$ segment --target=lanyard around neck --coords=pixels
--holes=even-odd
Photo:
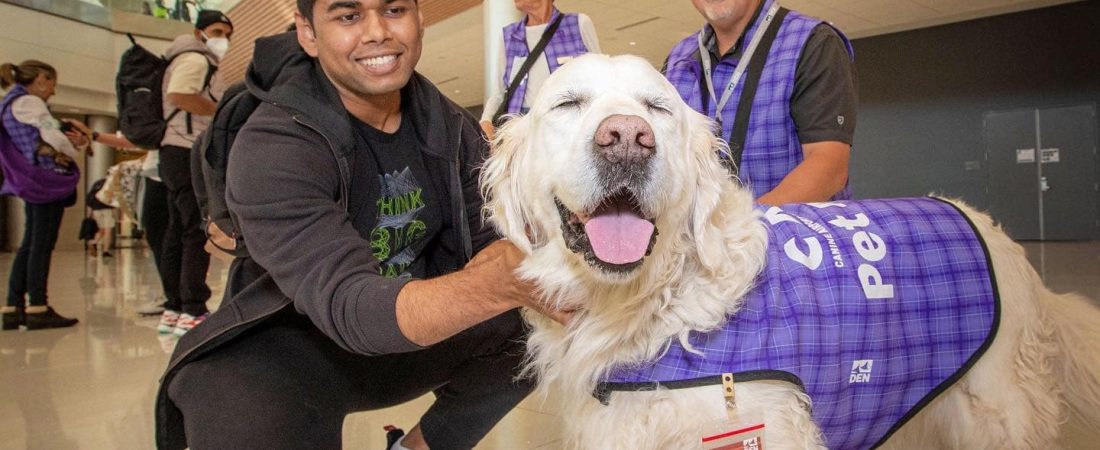
[[[714,119],[721,123],[722,112],[735,88],[747,69],[750,61],[766,31],[780,9],[780,4],[776,1],[772,4],[754,33],[748,47],[740,58],[728,85],[724,91],[721,100],[718,100],[714,88],[711,61],[704,39],[705,29],[698,34],[698,42],[699,52],[708,91],[712,101],[716,103],[715,115]]]

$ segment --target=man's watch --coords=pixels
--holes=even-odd
[[[101,134],[97,131],[92,131],[91,138],[92,142],[97,142],[98,138],[100,135]]]

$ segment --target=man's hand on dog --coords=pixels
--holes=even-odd
[[[498,295],[504,296],[522,306],[535,310],[560,323],[566,325],[576,312],[558,310],[545,301],[536,287],[528,281],[520,278],[516,272],[526,255],[509,241],[501,240],[491,244],[479,252],[467,265],[465,270],[472,271],[487,271],[495,274],[500,283],[496,286]]]

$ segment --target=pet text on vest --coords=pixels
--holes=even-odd
[[[859,256],[865,261],[856,268],[863,292],[867,299],[885,299],[894,298],[894,285],[885,283],[879,270],[873,264],[884,260],[888,252],[886,244],[879,235],[871,231],[857,230],[869,227],[873,222],[864,214],[860,213],[851,218],[838,215],[828,223],[836,228],[854,232],[852,242]],[[807,227],[824,238],[832,256],[834,266],[838,268],[845,267],[843,256],[836,243],[836,239],[828,227],[806,218],[793,216],[783,212],[781,208],[773,206],[765,212],[764,218],[773,226],[786,222],[802,225]],[[824,258],[824,248],[818,236],[805,237],[800,244],[794,237],[784,244],[784,252],[791,260],[801,264],[812,270],[819,269]],[[845,208],[844,203],[815,203],[810,205],[820,209],[834,207]]]

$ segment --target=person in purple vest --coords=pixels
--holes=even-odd
[[[855,72],[851,45],[842,33],[827,23],[780,7],[775,0],[691,0],[707,22],[701,31],[686,38],[672,49],[662,70],[684,100],[696,110],[717,120],[722,138],[730,143],[730,152],[719,156],[730,162],[740,180],[752,190],[759,203],[775,205],[783,203],[851,199],[848,181],[849,158],[856,122],[857,100]]]
[[[560,66],[575,57],[589,52],[600,53],[598,38],[592,20],[585,14],[563,13],[553,6],[553,0],[515,0],[515,7],[526,14],[525,18],[503,28],[504,45],[497,56],[497,67],[503,68],[501,81],[489,95],[485,103],[480,123],[487,136],[492,139],[495,133],[494,121],[499,112],[507,114],[520,114],[526,112],[544,80]],[[528,57],[552,24],[560,16],[561,20],[543,50],[512,93],[508,89]]]
[[[46,101],[54,95],[58,79],[56,70],[48,64],[33,59],[18,64],[0,64],[0,87],[7,89],[14,85],[3,98],[0,108],[2,123],[0,130],[0,162],[4,177],[0,194],[16,196],[24,201],[25,222],[23,239],[14,259],[8,285],[7,303],[2,310],[2,330],[15,330],[22,326],[32,330],[74,326],[79,320],[60,316],[48,305],[47,282],[50,263],[65,207],[73,205],[76,199],[76,186],[80,179],[80,173],[74,161],[79,157],[78,148],[86,147],[88,142],[85,136],[75,133],[66,136],[61,124],[49,111]]]

